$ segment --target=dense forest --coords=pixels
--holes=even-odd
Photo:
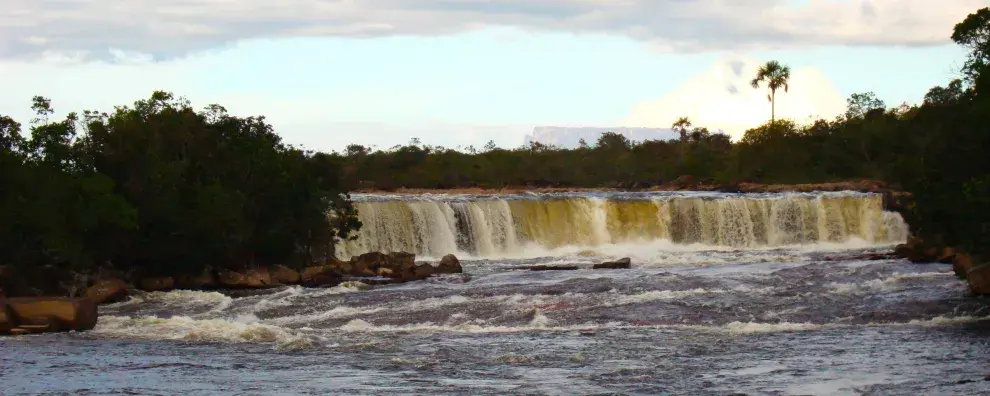
[[[32,105],[38,117],[31,121],[29,138],[22,137],[21,125],[8,117],[0,117],[0,237],[1,264],[32,268],[47,265],[83,272],[98,268],[135,269],[145,275],[195,273],[207,266],[223,268],[278,264],[300,266],[327,256],[329,246],[360,225],[340,183],[338,163],[326,154],[304,152],[285,145],[264,118],[240,118],[231,116],[219,105],[197,112],[185,101],[159,91],[149,98],[109,114],[96,112],[72,113],[62,120],[48,120],[53,111],[49,99],[35,97]]]
[[[789,68],[769,61],[752,82],[768,89],[768,123],[747,131],[741,141],[734,143],[726,135],[691,126],[688,119],[673,120],[681,139],[633,144],[620,135],[607,133],[595,142],[570,150],[535,144],[513,150],[487,146],[457,150],[412,144],[379,151],[352,144],[342,153],[310,153],[284,144],[263,117],[238,118],[216,104],[196,112],[188,102],[163,92],[110,113],[88,111],[53,121],[50,100],[38,96],[32,101],[37,117],[26,126],[0,115],[0,264],[24,268],[51,266],[85,272],[106,267],[134,270],[146,275],[188,273],[210,266],[224,268],[278,264],[300,266],[327,258],[334,242],[361,227],[346,192],[361,189],[533,186],[642,187],[663,183],[685,175],[715,183],[801,183],[864,179],[888,181],[913,194],[913,203],[904,210],[914,232],[941,243],[981,252],[990,242],[990,121],[990,9],[984,8],[967,17],[952,31],[952,40],[970,51],[958,79],[928,91],[921,105],[889,108],[871,93],[851,95],[845,115],[804,125],[773,118],[776,89],[788,89]]]

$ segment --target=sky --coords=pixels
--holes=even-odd
[[[777,116],[803,122],[815,117],[831,118],[844,111],[845,99],[852,93],[872,91],[889,105],[919,102],[930,87],[944,84],[956,76],[965,54],[948,39],[955,24],[987,4],[989,0],[285,0],[278,2],[255,0],[141,0],[121,1],[7,0],[0,12],[0,77],[3,81],[0,112],[28,124],[31,96],[46,95],[60,114],[87,109],[108,111],[165,89],[190,100],[198,108],[217,102],[237,116],[265,115],[288,143],[322,151],[340,150],[352,143],[388,148],[417,138],[427,145],[480,147],[490,140],[503,147],[518,147],[534,126],[631,126],[668,127],[677,117],[688,116],[699,126],[724,130],[735,138],[771,116],[765,90],[747,85],[759,63],[774,59],[794,69],[789,91],[777,97]]]

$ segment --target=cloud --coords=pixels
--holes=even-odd
[[[985,4],[985,0],[808,0],[799,5],[793,0],[424,0],[285,0],[276,2],[257,0],[129,0],[66,1],[62,0],[8,0],[0,14],[0,58],[39,56],[48,53],[82,54],[107,60],[117,59],[110,52],[149,54],[158,59],[180,57],[193,52],[227,46],[242,40],[310,36],[376,37],[402,35],[444,35],[498,25],[540,30],[623,35],[669,51],[741,50],[797,47],[813,45],[929,45],[945,43],[954,24]]]
[[[679,117],[688,116],[697,127],[706,127],[712,130],[722,130],[738,141],[746,130],[769,121],[771,109],[765,86],[755,90],[749,83],[755,74],[760,62],[746,58],[729,58],[716,63],[709,69],[691,78],[678,88],[671,91],[659,99],[646,101],[634,106],[627,120],[627,125],[649,127],[668,127]],[[778,91],[776,95],[776,118],[781,119],[791,119],[800,123],[820,118],[831,119],[845,111],[845,100],[829,81],[816,67],[792,69],[789,92]]]

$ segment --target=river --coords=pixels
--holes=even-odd
[[[459,256],[466,272],[398,285],[376,286],[350,282],[328,289],[289,287],[252,292],[176,291],[135,296],[129,301],[100,307],[100,322],[93,332],[0,338],[0,394],[259,394],[348,394],[705,395],[990,394],[987,300],[969,296],[967,288],[945,264],[915,264],[895,259],[869,260],[867,253],[885,252],[908,236],[901,216],[883,210],[879,195],[848,193],[738,195],[706,193],[587,193],[509,196],[356,196],[365,230],[338,249],[343,256],[369,250],[406,250],[428,261],[450,252]],[[592,270],[593,263],[630,256],[632,269]],[[576,271],[523,271],[518,266],[576,264]]]

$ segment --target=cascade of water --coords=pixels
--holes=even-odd
[[[632,243],[665,240],[675,243],[746,248],[818,243],[839,243],[856,238],[872,243],[890,243],[904,240],[909,230],[899,214],[883,211],[881,196],[868,194],[838,194],[822,195],[787,194],[771,196],[668,196],[625,199],[578,196],[537,198],[521,197],[415,201],[395,200],[356,203],[363,226],[356,240],[341,242],[337,254],[343,258],[369,251],[404,251],[436,257],[449,253],[460,253],[480,257],[489,257],[516,252],[530,244],[549,249],[564,246],[593,246],[616,243]]]

